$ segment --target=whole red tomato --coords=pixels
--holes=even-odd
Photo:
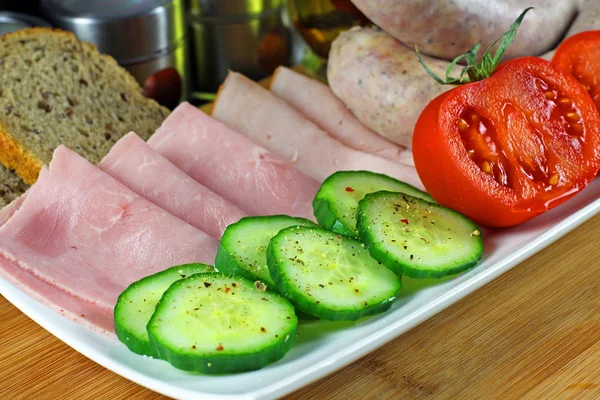
[[[525,57],[502,63],[488,78],[458,87],[434,99],[424,110],[417,122],[413,139],[413,155],[418,173],[427,190],[437,201],[466,215],[484,225],[500,227],[518,224],[560,204],[581,190],[594,178],[600,167],[600,116],[593,101],[579,82],[549,62],[533,57]]]

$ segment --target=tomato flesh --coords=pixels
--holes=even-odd
[[[585,187],[593,178],[600,167],[600,116],[589,96],[577,81],[546,61],[531,56],[505,62],[486,80],[458,87],[437,97],[425,108],[416,125],[413,140],[413,155],[418,173],[427,190],[437,201],[489,226],[510,226],[527,220],[563,202]]]
[[[597,108],[600,110],[600,30],[584,32],[573,36],[564,41],[558,48],[552,60],[552,62],[576,78],[593,99]]]

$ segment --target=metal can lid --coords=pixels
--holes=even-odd
[[[0,12],[0,35],[1,35],[23,29],[34,27],[52,27],[49,23],[39,18],[34,17],[29,15],[13,12]]]
[[[135,17],[160,7],[173,2],[169,0],[148,0],[144,1],[134,0],[97,0],[93,1],[87,0],[50,0],[43,2],[46,9],[52,10],[57,14],[66,17],[98,19],[114,19]]]
[[[177,46],[185,35],[185,17],[183,0],[41,0],[40,4],[43,15],[56,26],[73,32],[82,40],[92,42],[102,52],[110,54],[122,63],[146,58],[160,52],[164,52]]]

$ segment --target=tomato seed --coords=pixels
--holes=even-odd
[[[491,166],[489,162],[488,161],[484,161],[481,167],[482,171],[488,174],[492,173],[491,172]]]
[[[568,112],[565,117],[568,121],[572,123],[578,122],[580,120],[580,116],[577,113],[573,112]]]
[[[457,123],[459,131],[464,132],[468,129],[469,125],[468,124],[463,118],[459,118]]]
[[[583,125],[582,125],[579,123],[574,123],[576,124],[572,124],[571,127],[574,132],[579,135],[583,132]]]
[[[561,97],[556,101],[560,104],[559,105],[566,107],[570,107],[572,105],[572,101],[570,98],[566,97]]]

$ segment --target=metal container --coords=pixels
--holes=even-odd
[[[181,100],[187,99],[189,91],[189,78],[187,33],[183,0],[41,0],[41,9],[44,16],[56,26],[74,32],[81,40],[91,42],[102,52],[109,54],[130,71],[144,89],[146,95],[153,97],[166,106],[173,107]]]
[[[289,64],[291,51],[289,30],[284,26],[282,19],[282,0],[189,0],[188,22],[192,27],[193,36],[196,88],[202,91],[215,91],[227,75],[228,70],[234,70],[254,79],[264,78],[273,72],[277,66]]]
[[[0,35],[1,35],[23,29],[35,27],[50,27],[51,25],[45,21],[39,18],[24,14],[13,12],[0,12]]]

